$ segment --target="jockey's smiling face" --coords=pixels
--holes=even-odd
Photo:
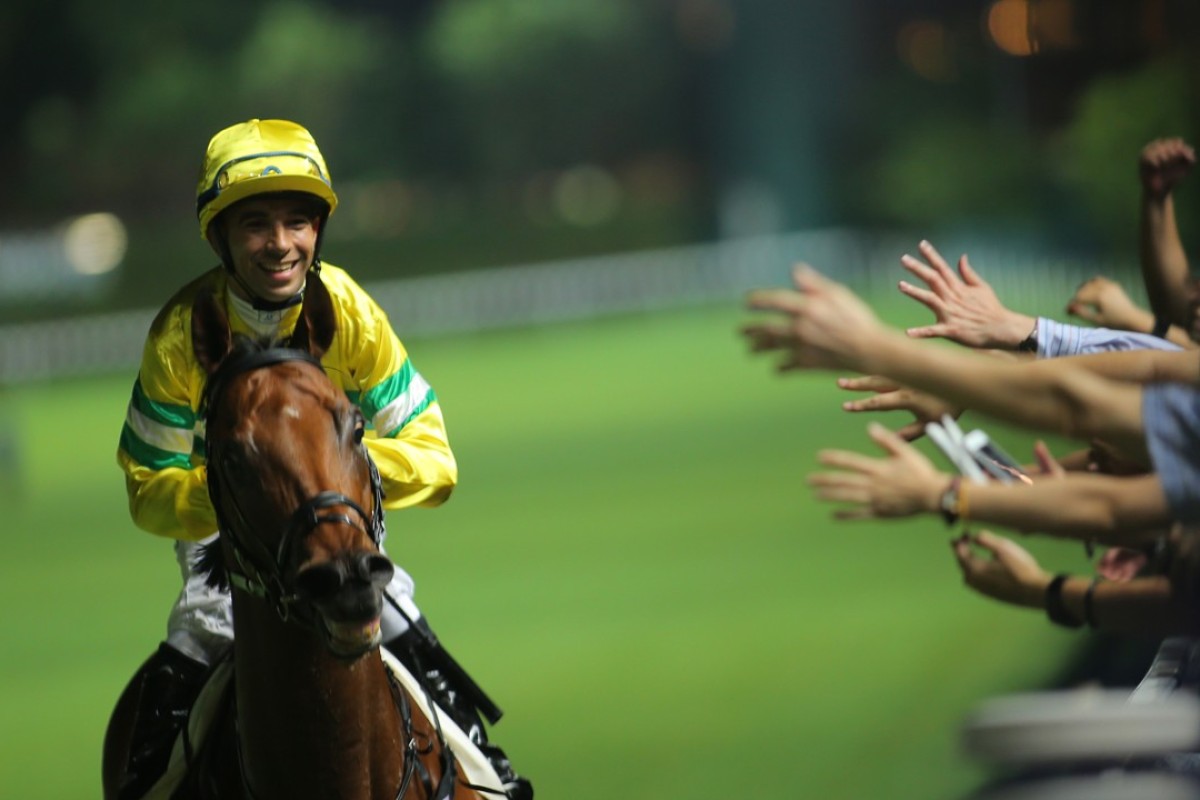
[[[282,302],[294,297],[303,289],[307,272],[313,261],[321,217],[302,196],[286,193],[253,196],[237,203],[221,215],[234,272],[253,294],[267,301]],[[245,290],[235,280],[231,285],[236,294],[243,295]]]

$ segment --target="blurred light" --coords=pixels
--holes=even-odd
[[[580,165],[563,173],[554,184],[553,197],[555,209],[564,220],[577,226],[588,227],[599,225],[610,220],[618,211],[622,198],[621,186],[610,173],[594,165]]]
[[[1030,36],[1030,12],[1028,0],[997,0],[988,10],[986,23],[988,32],[996,46],[1006,53],[1016,56],[1028,56],[1036,52],[1036,44]]]
[[[735,28],[736,19],[734,10],[726,0],[681,0],[676,7],[675,16],[675,24],[681,40],[695,50],[708,53],[713,53],[725,48],[732,40]]]
[[[98,275],[111,271],[123,261],[127,248],[127,235],[125,225],[112,213],[94,213],[78,217],[68,222],[63,237],[63,246],[67,261],[75,272],[82,275]]]
[[[897,34],[897,47],[900,58],[906,64],[918,75],[929,80],[941,82],[951,81],[958,76],[950,52],[950,39],[944,26],[937,21],[917,21],[905,25]]]
[[[1074,32],[1074,15],[1073,0],[1038,0],[1031,8],[1032,34],[1035,52],[1050,49],[1065,49],[1075,46],[1077,42]]]

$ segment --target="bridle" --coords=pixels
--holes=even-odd
[[[273,606],[283,621],[294,620],[327,634],[295,591],[290,590],[284,578],[284,569],[297,541],[322,524],[346,524],[362,530],[378,548],[382,542],[384,527],[383,492],[378,470],[361,444],[362,454],[368,465],[374,506],[369,514],[356,502],[342,493],[328,490],[319,492],[303,502],[292,514],[274,554],[256,538],[245,534],[250,525],[231,488],[231,480],[223,468],[223,453],[226,443],[213,439],[213,415],[228,382],[237,375],[285,362],[303,362],[323,370],[319,360],[305,351],[280,346],[232,353],[210,377],[206,388],[204,402],[208,415],[205,440],[208,489],[221,535],[228,539],[237,566],[226,565],[231,586],[263,599]],[[332,507],[347,507],[357,515],[357,520],[346,513],[325,513]]]

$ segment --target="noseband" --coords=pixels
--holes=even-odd
[[[306,362],[323,371],[320,361],[305,351],[278,346],[242,351],[234,351],[209,378],[204,400],[208,415],[205,443],[208,488],[221,536],[227,536],[238,567],[227,565],[230,585],[270,602],[284,622],[291,618],[300,601],[296,593],[288,590],[284,577],[285,564],[297,540],[323,524],[346,524],[365,532],[377,547],[381,545],[384,528],[383,495],[380,476],[364,445],[360,445],[368,465],[374,504],[371,515],[343,493],[328,490],[319,492],[302,503],[292,514],[274,554],[256,538],[246,536],[250,524],[230,488],[230,479],[221,466],[225,443],[215,441],[211,435],[214,412],[229,381],[237,375],[287,362]],[[321,513],[326,509],[339,506],[346,507],[357,513],[358,521],[345,513]],[[303,614],[307,621],[311,623],[311,614]]]

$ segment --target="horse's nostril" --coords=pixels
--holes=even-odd
[[[324,563],[305,568],[296,575],[295,582],[297,591],[300,595],[312,599],[324,598],[338,591],[344,583],[344,575],[342,570],[332,563]]]
[[[394,566],[389,558],[377,553],[369,553],[363,555],[359,562],[359,570],[361,577],[376,586],[385,586],[390,582],[394,574]]]

